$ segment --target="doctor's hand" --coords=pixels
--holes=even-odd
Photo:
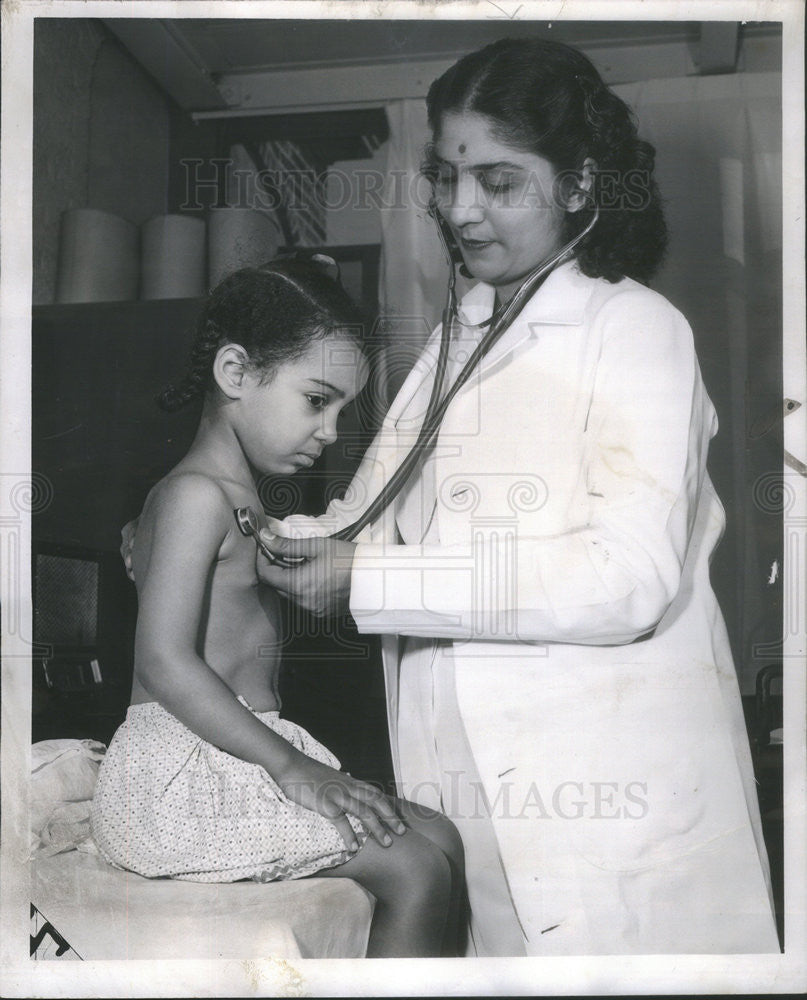
[[[276,556],[290,558],[303,557],[304,561],[294,566],[274,565],[259,549],[256,564],[259,579],[275,588],[285,596],[318,617],[347,613],[349,602],[352,565],[356,547],[354,543],[328,538],[289,539],[274,535],[264,528],[261,532],[261,543]]]
[[[119,551],[124,562],[127,575],[130,580],[134,581],[134,576],[132,560],[132,554],[135,537],[140,518],[135,518],[124,526],[121,532],[122,541]]]

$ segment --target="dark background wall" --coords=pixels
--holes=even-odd
[[[34,127],[33,160],[34,181],[33,224],[34,233],[33,304],[53,302],[56,277],[60,213],[71,208],[90,207],[112,212],[138,224],[167,209],[168,181],[168,151],[175,108],[111,34],[95,20],[38,18],[36,22],[34,56]]]

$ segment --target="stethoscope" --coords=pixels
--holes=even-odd
[[[407,481],[417,465],[421,463],[435,439],[447,408],[490,350],[512,324],[529,300],[553,270],[570,259],[580,243],[592,230],[599,218],[599,208],[594,207],[592,218],[581,232],[528,274],[510,300],[490,318],[488,329],[468,358],[456,379],[443,397],[442,393],[450,345],[456,324],[460,324],[456,294],[457,264],[449,242],[447,224],[432,200],[428,213],[436,220],[440,240],[449,262],[449,275],[445,305],[442,316],[441,340],[431,394],[421,429],[410,451],[384,488],[356,521],[328,537],[351,542],[392,503]],[[264,554],[271,561],[281,565],[293,566],[305,561],[304,557],[293,559],[274,555],[260,542],[257,518],[251,508],[239,508],[234,511],[240,531],[247,535],[252,534]]]

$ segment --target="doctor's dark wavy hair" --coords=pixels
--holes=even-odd
[[[600,218],[590,235],[582,241],[576,255],[582,273],[614,282],[626,275],[647,283],[663,258],[667,235],[659,192],[653,177],[655,149],[638,137],[635,121],[629,107],[607,87],[590,61],[580,52],[564,44],[538,39],[519,40],[503,39],[462,58],[431,85],[427,98],[428,117],[435,141],[439,136],[442,117],[449,112],[475,112],[488,118],[498,141],[549,160],[557,174],[578,173],[586,157],[591,157],[597,165],[593,194],[600,209]],[[588,211],[566,212],[565,242],[581,231],[590,217]]]
[[[342,287],[316,259],[298,256],[276,259],[258,267],[241,269],[228,276],[210,293],[197,323],[196,335],[185,376],[179,384],[168,386],[156,399],[162,409],[174,411],[205,395],[214,385],[212,366],[219,348],[229,343],[240,344],[248,354],[250,367],[268,379],[279,365],[302,356],[314,341],[338,334],[352,338],[365,354],[363,317]]]

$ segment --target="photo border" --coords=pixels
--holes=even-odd
[[[785,921],[786,942],[784,955],[590,956],[555,958],[378,960],[216,960],[204,961],[34,962],[29,959],[28,779],[30,771],[31,637],[30,500],[20,499],[31,479],[30,445],[32,116],[33,18],[38,17],[282,17],[497,18],[505,29],[511,10],[514,18],[593,20],[746,20],[783,22],[784,301],[783,394],[806,404],[784,423],[785,450],[807,463],[807,399],[805,395],[804,179],[804,10],[800,0],[749,2],[643,0],[586,0],[464,3],[283,0],[186,0],[181,4],[152,0],[42,0],[10,0],[2,6],[2,184],[0,188],[0,302],[2,306],[2,393],[0,403],[0,603],[3,609],[2,664],[2,883],[0,925],[0,993],[5,996],[201,996],[280,995],[290,996],[499,995],[798,992],[806,987],[807,921],[805,863],[805,624],[802,619],[786,634],[784,655]],[[784,584],[797,603],[807,591],[807,479],[785,470],[795,500],[785,519],[785,529],[796,541],[797,558],[785,557]]]

